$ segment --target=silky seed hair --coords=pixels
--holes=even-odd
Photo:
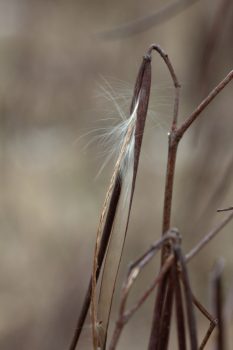
[[[94,95],[101,104],[101,109],[106,116],[103,118],[99,118],[97,122],[103,124],[90,131],[81,137],[90,137],[90,141],[86,144],[85,148],[91,145],[97,145],[99,150],[97,156],[100,160],[101,164],[95,178],[98,178],[109,163],[111,161],[115,162],[119,153],[125,136],[130,125],[136,122],[136,105],[130,116],[128,114],[128,110],[131,98],[132,98],[132,86],[124,81],[114,79],[101,76],[101,82],[97,82],[97,93]],[[156,103],[151,102],[152,108],[148,110],[149,128],[148,132],[152,132],[156,129],[161,131],[165,134],[167,133],[169,122],[166,116],[171,114],[166,112],[172,106],[170,97],[171,93],[170,87],[166,84],[161,86],[152,88],[152,95],[156,96]],[[133,136],[128,146],[121,169],[123,175],[127,177],[128,171],[132,165],[134,144],[134,139]]]

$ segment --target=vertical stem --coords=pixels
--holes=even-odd
[[[159,345],[158,350],[167,350],[170,332],[170,328],[172,311],[173,300],[174,292],[173,280],[172,279],[171,273],[169,273],[167,286],[166,297],[164,301],[163,310],[161,317],[161,324],[159,336]]]
[[[176,156],[177,154],[178,143],[175,138],[175,131],[171,131],[169,135],[169,143],[168,154],[167,171],[166,175],[165,192],[164,202],[163,215],[163,221],[162,230],[163,234],[167,231],[168,231],[170,227],[171,215],[172,197],[173,195],[173,187],[175,171]],[[169,250],[170,250],[168,245],[164,245],[162,252],[162,265],[164,262],[169,254]]]
[[[156,300],[154,308],[152,325],[150,338],[148,348],[148,350],[153,350],[158,349],[161,325],[161,316],[164,304],[165,297],[166,293],[168,278],[168,274],[166,274],[163,279],[160,283],[158,288]]]
[[[216,263],[214,267],[213,274],[213,279],[214,305],[217,318],[218,322],[217,323],[218,331],[216,349],[219,350],[224,350],[226,349],[225,338],[225,332],[223,310],[223,291],[222,280],[222,276],[224,265],[224,261],[220,258]]]
[[[180,277],[180,273],[178,265],[176,259],[172,270],[173,276],[174,291],[175,297],[176,316],[177,330],[178,346],[179,350],[186,350],[187,348],[186,343],[185,322],[184,308],[183,306],[182,293]]]

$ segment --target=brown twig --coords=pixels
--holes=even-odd
[[[167,54],[157,45],[152,45],[149,50],[156,50],[160,55],[166,64],[172,79],[175,90],[175,96],[173,114],[172,124],[169,136],[169,158],[166,178],[165,193],[164,205],[163,228],[163,233],[169,230],[170,226],[171,203],[172,201],[172,192],[174,176],[174,170],[176,157],[177,143],[173,143],[173,134],[175,133],[177,125],[179,105],[179,94],[181,86],[176,75],[175,71],[169,58]]]
[[[230,72],[211,92],[185,121],[178,129],[177,126],[177,122],[179,99],[179,87],[180,87],[173,69],[171,70],[172,65],[169,65],[167,60],[169,56],[164,56],[160,48],[156,45],[152,45],[149,51],[154,49],[160,53],[168,67],[174,83],[174,85],[178,93],[176,93],[173,120],[171,130],[169,137],[169,144],[167,170],[165,190],[163,221],[163,233],[169,229],[170,225],[171,210],[173,186],[174,175],[175,171],[176,155],[178,144],[184,134],[190,126],[198,117],[208,105],[218,94],[233,78],[233,71]],[[197,349],[196,333],[193,312],[190,305],[190,289],[187,277],[187,274],[183,259],[181,255],[178,255],[182,262],[184,271],[184,280],[186,291],[187,308],[189,323],[191,345],[192,349]],[[186,255],[185,259],[187,262],[192,258],[232,219],[233,213],[226,218],[215,228],[206,235],[203,240]],[[154,320],[151,333],[149,349],[156,343],[156,338],[154,330],[155,326],[156,316],[161,314],[157,311],[162,309],[162,305],[164,305],[164,294],[161,292],[166,284],[163,278],[164,283],[160,283],[154,313]],[[122,313],[114,333],[113,339],[117,340],[112,342],[114,346],[110,349],[115,349],[115,347],[125,323],[127,322],[129,318],[124,318]],[[163,250],[162,257],[163,266],[161,272],[165,270],[167,272],[173,263],[174,257],[172,256],[169,257],[170,252],[169,249]],[[153,287],[148,289],[141,299],[132,310],[131,317],[145,299],[153,289]],[[180,254],[178,249],[178,254]]]
[[[177,131],[176,136],[177,141],[179,141],[187,130],[191,125],[203,111],[209,104],[225,87],[228,83],[230,83],[233,78],[233,70],[227,74],[227,75],[209,94],[200,104],[192,113],[183,123],[179,128]]]
[[[151,330],[151,334],[148,347],[148,350],[154,349],[158,349],[159,345],[161,328],[161,317],[162,311],[164,307],[164,303],[159,302],[161,299],[165,294],[167,290],[167,285],[168,273],[167,273],[159,285],[156,297],[156,300],[154,308],[152,324]],[[163,300],[163,302],[166,298],[164,296]]]
[[[165,241],[174,237],[174,234],[176,237],[176,230],[173,229],[165,235],[158,241],[153,244],[146,253],[145,253],[134,262],[130,265],[126,280],[123,286],[122,291],[122,296],[119,311],[119,315],[115,330],[112,339],[110,346],[110,349],[115,349],[117,343],[120,336],[122,330],[124,326],[133,315],[140,306],[146,299],[159,282],[165,276],[166,272],[166,265],[159,275],[147,291],[143,295],[138,301],[129,311],[125,311],[127,299],[130,292],[132,286],[138,276],[142,270],[149,262],[153,258],[157,251],[161,248]]]
[[[208,328],[206,333],[199,347],[199,350],[203,350],[207,343],[213,331],[217,324],[217,319],[213,317],[203,305],[198,301],[194,295],[192,295],[194,304],[199,310],[210,322],[209,328]]]
[[[172,311],[173,302],[174,296],[174,288],[173,281],[171,273],[171,271],[168,272],[167,278],[166,295],[164,299],[164,304],[162,309],[162,313],[160,315],[161,321],[160,319],[159,336],[159,341],[158,350],[167,350],[169,340]]]
[[[162,234],[169,230],[170,226],[171,210],[175,169],[176,158],[178,143],[173,136],[177,134],[176,133],[178,117],[179,99],[179,95],[180,85],[179,83],[173,67],[167,55],[161,55],[165,62],[167,66],[173,82],[175,90],[175,97],[173,113],[172,123],[169,135],[168,154],[167,168],[166,175],[165,191],[164,200],[163,215]],[[159,336],[156,321],[157,323],[157,319],[156,315],[160,315],[160,311],[164,304],[165,296],[162,290],[162,284],[159,284],[158,290],[155,303],[154,312],[149,343],[149,350],[155,349],[154,343],[155,345]],[[170,254],[170,245],[164,245],[161,258],[163,265]],[[160,51],[156,50],[161,54]]]
[[[174,106],[173,120],[169,136],[168,153],[167,167],[165,189],[164,201],[163,220],[163,228],[162,233],[166,232],[170,228],[171,210],[172,202],[173,188],[175,169],[177,149],[180,141],[184,134],[191,125],[198,117],[208,105],[224,88],[233,78],[233,71],[231,71],[210,93],[191,114],[183,123],[180,127],[176,128],[177,121],[177,117],[178,107],[177,110]],[[162,254],[162,263],[164,262],[169,253],[168,249],[165,248]],[[179,98],[179,94],[175,101],[175,106]],[[176,90],[178,89],[175,84]],[[171,73],[172,78],[174,79],[172,75]]]
[[[115,350],[124,326],[131,318],[134,314],[141,306],[146,300],[158,284],[162,282],[170,268],[174,260],[172,256],[170,259],[168,259],[161,269],[159,274],[156,278],[152,284],[143,294],[130,310],[125,311],[126,302],[125,295],[123,295],[121,302],[118,320],[117,320],[112,339],[110,343],[109,350]]]
[[[205,347],[207,343],[210,338],[211,335],[217,324],[217,320],[213,321],[211,321],[208,329],[199,347],[199,350],[203,350]]]
[[[225,348],[225,332],[223,314],[223,303],[222,276],[224,266],[224,262],[223,259],[219,259],[215,265],[213,271],[212,276],[213,274],[213,283],[214,301],[214,305],[216,314],[218,321],[218,327],[217,346],[217,350],[224,350]]]
[[[177,330],[177,334],[179,350],[186,350],[186,343],[185,324],[184,309],[183,307],[182,294],[180,278],[180,270],[179,270],[177,262],[173,265],[173,280],[174,286],[175,300],[176,312]]]
[[[165,190],[164,200],[163,223],[163,232],[166,232],[170,227],[171,210],[172,202],[173,186],[175,170],[176,158],[177,151],[178,145],[180,141],[184,134],[191,125],[198,117],[208,105],[223,89],[233,78],[233,71],[231,71],[210,93],[192,113],[183,123],[179,128],[176,128],[177,116],[175,112],[177,108],[174,108],[173,120],[169,137],[168,157],[167,164],[167,168]],[[164,250],[162,257],[162,263],[169,254],[170,251]]]
[[[216,210],[218,211],[216,212],[222,212],[229,211],[233,210],[233,206],[230,207]]]
[[[122,331],[124,327],[134,314],[141,306],[147,299],[152,292],[158,284],[161,284],[165,276],[174,264],[174,255],[170,255],[161,268],[159,275],[155,279],[151,285],[131,308],[132,309],[126,310],[126,304],[128,297],[130,291],[135,280],[134,275],[138,276],[144,266],[149,262],[156,252],[162,246],[161,243],[165,243],[167,239],[174,238],[174,233],[177,234],[177,231],[171,230],[174,232],[170,237],[170,233],[165,234],[162,239],[155,243],[138,259],[132,264],[130,266],[126,281],[123,287],[121,300],[120,304],[118,320],[117,320],[112,339],[110,345],[109,350],[113,350],[115,349]],[[212,239],[216,236],[233,217],[233,213],[231,213],[223,220],[216,227],[206,234],[202,240],[188,253],[185,256],[185,262],[187,263],[197,255],[206,245]],[[129,277],[132,280],[129,284]],[[158,316],[159,318],[161,313],[157,313]],[[210,321],[212,316],[209,316]],[[126,289],[125,286],[129,286]]]
[[[198,349],[197,336],[197,332],[195,314],[194,314],[192,298],[192,293],[188,275],[188,273],[186,265],[186,260],[182,253],[180,246],[176,243],[173,247],[174,253],[181,266],[181,273],[182,279],[184,286],[184,292],[186,300],[187,317],[190,337],[190,342],[191,348],[192,350],[196,350]]]

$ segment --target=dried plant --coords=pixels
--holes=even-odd
[[[178,349],[187,349],[187,339],[192,350],[204,348],[217,323],[216,318],[209,313],[195,297],[190,284],[187,264],[209,241],[215,237],[233,217],[233,212],[224,218],[218,225],[208,232],[200,242],[187,254],[183,254],[181,244],[181,236],[177,229],[172,229],[170,224],[172,207],[173,187],[178,146],[184,135],[189,128],[215,98],[233,79],[233,70],[219,83],[184,121],[181,125],[178,125],[179,97],[180,85],[168,55],[157,45],[151,45],[149,49],[143,58],[137,77],[130,109],[129,117],[120,130],[121,139],[119,147],[119,151],[103,206],[98,227],[94,254],[92,274],[75,333],[69,349],[75,350],[89,308],[91,309],[93,349],[106,349],[107,344],[108,328],[116,280],[128,227],[135,187],[141,148],[150,95],[151,77],[151,66],[152,52],[156,51],[162,58],[168,69],[174,85],[175,93],[173,116],[168,139],[168,154],[164,201],[163,217],[162,238],[151,246],[147,251],[130,266],[126,279],[123,285],[117,322],[109,346],[110,350],[116,349],[121,333],[126,325],[156,287],[157,291],[148,349],[164,350],[168,348],[173,306],[175,302],[175,317],[177,326],[178,344]],[[161,269],[150,285],[145,288],[144,292],[131,308],[126,309],[127,300],[132,287],[144,268],[151,260],[157,251],[161,251]],[[211,323],[202,342],[198,338],[194,306],[202,312]],[[215,290],[219,333],[218,349],[224,349],[221,315],[220,290],[219,278],[216,277]],[[97,296],[97,284],[103,263],[104,264],[99,294]],[[120,217],[121,224],[117,221],[122,203],[124,197],[124,210],[125,215]],[[125,185],[129,186],[128,196],[125,200]]]

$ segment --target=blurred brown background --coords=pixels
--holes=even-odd
[[[180,122],[184,119],[210,90],[233,68],[233,1],[217,0],[200,0],[176,16],[135,36],[124,36],[114,40],[101,40],[99,33],[154,12],[169,2],[145,0],[105,1],[0,0],[0,164],[1,170],[0,193],[0,229],[1,234],[0,257],[0,348],[6,350],[18,349],[51,350],[67,349],[74,330],[75,324],[87,285],[91,268],[96,229],[103,199],[111,175],[112,163],[96,178],[104,158],[100,156],[105,147],[98,141],[86,147],[97,133],[89,132],[112,121],[100,122],[104,118],[118,117],[113,102],[103,97],[101,85],[108,89],[105,79],[121,97],[119,102],[126,112],[129,107],[128,102],[142,56],[151,43],[159,43],[169,55],[182,84]],[[233,159],[232,150],[233,130],[232,97],[232,82],[216,99],[184,137],[178,153],[172,217],[172,225],[178,227],[183,237],[184,251],[188,251],[224,214],[216,214],[217,208],[233,205]],[[167,148],[167,134],[171,120],[173,97],[173,88],[169,75],[160,57],[153,55],[153,86],[150,105],[150,114],[145,135],[129,232],[125,248],[115,306],[127,265],[160,236]],[[216,257],[223,256],[226,261],[225,278],[226,296],[231,289],[233,262],[232,222],[190,266],[193,289],[200,300],[210,309],[209,286],[209,274]],[[124,331],[120,345],[120,349],[145,349],[147,344],[154,300],[154,295]],[[136,296],[153,277],[156,269],[154,265],[147,269],[136,289]],[[91,349],[89,320],[81,338],[80,349]],[[200,323],[206,330],[208,323],[200,316]]]

